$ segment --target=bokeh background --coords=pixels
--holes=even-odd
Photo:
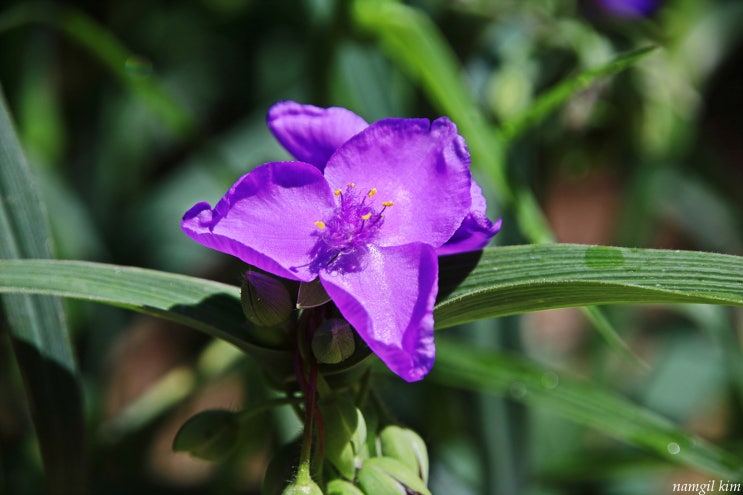
[[[322,106],[345,106],[370,121],[390,116],[436,118],[448,105],[352,14],[355,2],[344,0],[125,0],[54,2],[5,1],[0,8],[0,83],[48,209],[57,256],[145,267],[239,283],[241,263],[192,243],[179,230],[180,215],[198,200],[216,201],[235,179],[260,163],[288,158],[264,125],[270,104],[286,98]],[[601,1],[597,0],[420,0],[406,2],[440,34],[461,68],[458,74],[479,110],[493,126],[505,126],[528,109],[536,97],[564,79],[606,62],[619,53],[653,44],[662,47],[631,68],[611,78],[599,78],[503,150],[509,181],[533,191],[558,241],[743,253],[743,2],[732,0]],[[271,395],[256,364],[190,330],[106,306],[66,302],[85,389],[94,494],[258,494],[265,466],[281,445],[292,440],[301,427],[288,409],[262,415],[245,433],[241,451],[224,463],[211,464],[170,452],[173,434],[189,415],[209,407],[241,408]],[[556,416],[548,410],[527,408],[510,400],[454,390],[427,381],[409,386],[382,372],[375,382],[400,422],[416,429],[428,442],[432,460],[431,488],[435,494],[606,494],[671,493],[673,482],[708,481],[709,475],[686,470]],[[733,452],[743,453],[743,371],[728,349],[738,349],[743,331],[743,313],[728,308],[637,306],[610,308],[607,315],[650,369],[646,372],[621,361],[576,310],[547,311],[445,330],[446,336],[525,355],[534,361],[599,382]],[[0,333],[0,494],[42,493],[41,467],[18,373],[5,333]],[[500,199],[483,162],[472,165],[489,197],[490,216],[506,220],[497,245],[530,242],[519,230],[513,205]]]

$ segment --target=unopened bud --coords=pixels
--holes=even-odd
[[[337,364],[349,358],[355,351],[354,331],[348,322],[342,319],[336,318],[325,320],[315,332],[312,339],[312,350],[314,355],[318,362],[326,364]]]
[[[366,495],[357,486],[348,481],[341,479],[335,479],[330,481],[327,485],[326,490],[326,495]]]
[[[210,461],[217,461],[223,459],[233,452],[238,444],[240,427],[237,413],[226,410],[208,410],[197,414],[183,424],[174,438],[172,447],[175,452],[187,452],[198,458]]]
[[[404,464],[414,472],[426,483],[428,478],[429,462],[426,445],[420,436],[412,430],[393,425],[384,428],[379,435],[380,448],[383,456],[393,458],[398,460]]]
[[[282,493],[282,495],[323,495],[323,493],[319,486],[311,479],[307,479],[302,481],[296,481],[287,486]]]
[[[358,472],[357,477],[359,486],[365,494],[390,494],[423,495],[431,495],[425,483],[405,465],[394,459],[386,457],[374,457],[365,461],[363,466]]]
[[[242,285],[241,300],[243,311],[248,320],[258,328],[273,328],[287,322],[294,311],[292,299],[288,290],[282,281],[260,272],[248,270],[245,275]],[[260,341],[268,339],[268,344],[275,344],[280,342],[284,336],[281,331],[275,332],[261,332]]]
[[[366,441],[367,431],[365,421],[362,414],[350,399],[338,396],[332,401],[320,404],[325,430],[325,456],[335,467],[340,474],[348,479],[353,479],[358,468],[366,454]]]

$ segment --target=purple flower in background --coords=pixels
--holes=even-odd
[[[609,13],[618,17],[624,17],[628,18],[649,16],[654,13],[659,6],[660,0],[598,0],[598,2],[603,9]]]
[[[345,108],[323,108],[282,101],[269,110],[268,125],[280,143],[299,161],[265,163],[239,179],[213,209],[208,203],[197,203],[185,214],[181,227],[191,238],[204,245],[229,254],[280,277],[306,282],[317,278],[344,317],[390,369],[407,381],[419,380],[431,369],[434,359],[433,308],[438,288],[438,255],[481,249],[499,230],[501,222],[492,223],[485,215],[485,199],[469,172],[469,156],[463,138],[457,134],[455,125],[445,118],[434,120],[389,118],[370,124]]]

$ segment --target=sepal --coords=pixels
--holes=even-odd
[[[331,300],[318,277],[314,280],[310,282],[301,282],[299,285],[297,303],[296,305],[298,309],[304,309],[316,307],[326,304]]]

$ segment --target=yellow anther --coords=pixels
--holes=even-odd
[[[393,206],[393,201],[385,201],[381,204],[385,207],[389,207]]]
[[[334,195],[336,196],[340,196],[342,193],[341,189],[337,189],[334,191]]]
[[[372,188],[368,193],[368,195],[370,198],[374,197],[375,194],[376,196],[377,190],[376,188]]]
[[[356,184],[351,182],[349,183],[347,183],[346,186],[350,188],[354,188]]]
[[[369,220],[371,218],[372,214],[370,211],[369,213],[364,214],[361,218],[366,221],[367,220]]]
[[[317,221],[313,224],[321,230],[325,228],[326,226],[326,224],[322,221]]]

